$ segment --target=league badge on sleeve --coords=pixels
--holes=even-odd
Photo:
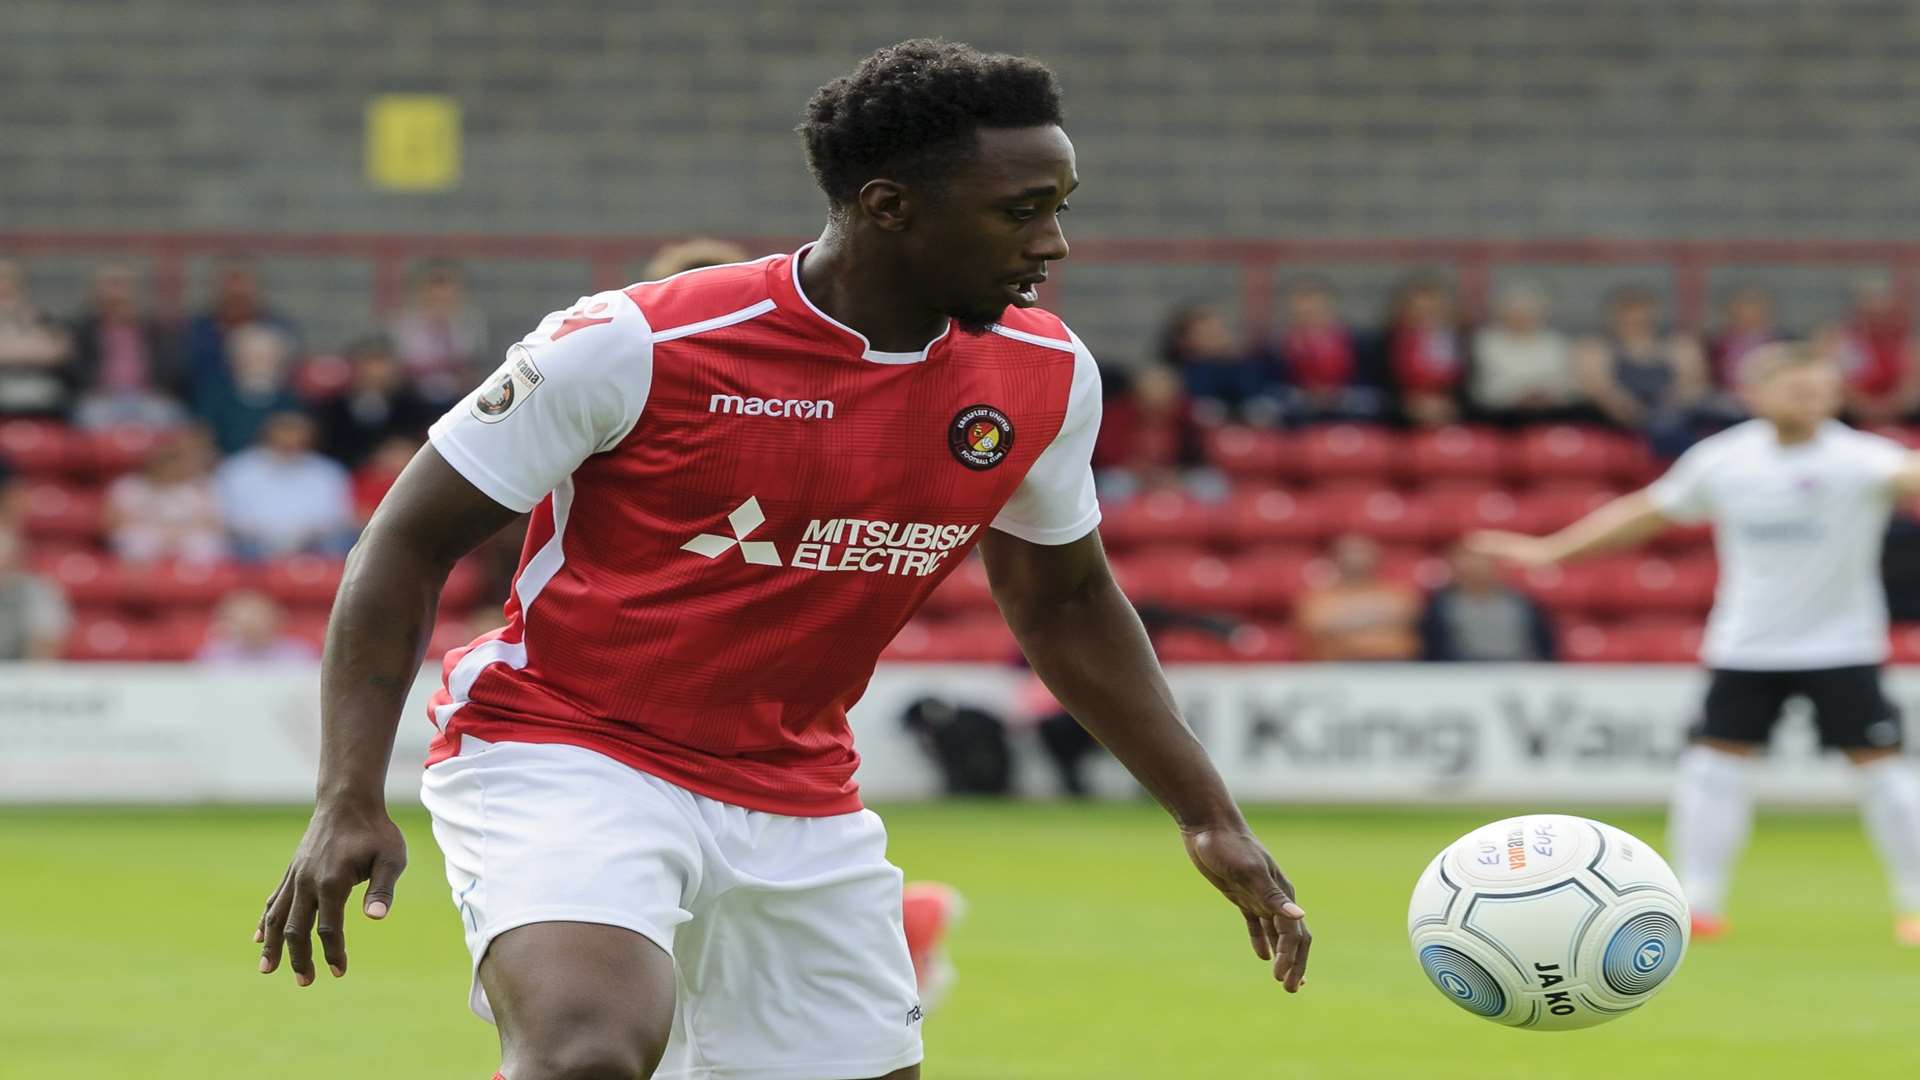
[[[496,423],[504,419],[543,381],[543,376],[533,363],[530,352],[524,345],[516,344],[509,351],[506,362],[490,376],[474,398],[470,413],[482,423]]]
[[[989,405],[977,404],[961,410],[950,423],[948,434],[949,447],[955,458],[970,469],[983,470],[991,468],[1005,459],[1013,444],[1013,425],[1005,413]]]

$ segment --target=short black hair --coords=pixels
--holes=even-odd
[[[811,170],[830,202],[839,207],[852,203],[865,183],[881,175],[934,186],[965,157],[977,129],[1030,127],[1062,123],[1060,95],[1051,69],[1027,57],[980,52],[967,44],[934,39],[913,39],[879,49],[849,73],[821,87],[808,103],[800,126]]]

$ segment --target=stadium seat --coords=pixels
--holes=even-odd
[[[293,637],[312,645],[317,649],[324,647],[329,616],[327,612],[308,609],[289,614],[282,622],[281,631],[284,635]],[[440,620],[436,627],[446,620]]]
[[[1444,558],[1423,552],[1405,551],[1388,551],[1382,558],[1379,569],[1379,577],[1385,581],[1411,586],[1424,592],[1432,591],[1447,584],[1451,576],[1449,564]]]
[[[1287,434],[1276,430],[1238,425],[1226,425],[1207,431],[1205,438],[1206,455],[1212,465],[1236,480],[1249,480],[1269,483],[1293,471],[1295,456],[1291,439]]]
[[[1449,484],[1417,492],[1409,497],[1423,505],[1422,513],[1432,524],[1438,541],[1447,542],[1476,530],[1495,529],[1532,533],[1538,531],[1538,515],[1533,512],[1533,504],[1516,497],[1507,490],[1489,485],[1457,485]]]
[[[1284,663],[1298,659],[1297,641],[1291,630],[1278,624],[1247,623],[1241,625],[1222,635],[1195,628],[1179,628],[1166,630],[1154,636],[1156,652],[1164,663]]]
[[[1547,533],[1566,527],[1615,498],[1618,493],[1611,488],[1583,483],[1549,484],[1518,496],[1523,503],[1522,514],[1529,519],[1533,531]]]
[[[1506,437],[1502,433],[1486,428],[1455,425],[1413,433],[1401,440],[1398,450],[1400,474],[1420,481],[1444,478],[1490,478],[1498,476],[1509,455]]]
[[[1112,548],[1123,549],[1156,544],[1177,543],[1203,544],[1211,538],[1217,507],[1178,490],[1158,490],[1116,503],[1103,504],[1100,530],[1103,541]]]
[[[127,662],[148,660],[151,655],[151,632],[145,624],[118,616],[90,615],[75,618],[62,654],[64,659],[80,661],[110,661]]]
[[[1647,618],[1633,620],[1617,625],[1612,632],[1635,662],[1690,664],[1696,662],[1704,630],[1701,620],[1690,618]]]
[[[471,621],[462,618],[442,617],[437,620],[430,638],[426,658],[426,663],[438,665],[447,652],[470,645],[481,631]]]
[[[1579,622],[1563,626],[1558,636],[1561,660],[1574,663],[1601,663],[1614,664],[1635,662],[1637,655],[1634,643],[1625,635],[1619,634],[1609,627],[1594,623]]]
[[[149,640],[149,658],[153,660],[179,662],[192,660],[197,656],[207,640],[212,621],[206,611],[174,613],[152,624]]]
[[[485,595],[490,585],[486,573],[477,557],[470,556],[457,562],[452,569],[440,594],[440,608],[447,610],[466,612],[493,598]]]
[[[36,540],[51,537],[85,540],[98,539],[104,528],[104,499],[98,490],[50,480],[39,480],[26,485],[24,528],[28,536]]]
[[[165,437],[164,433],[146,427],[119,427],[83,435],[79,462],[86,472],[103,481],[108,480],[138,468],[144,464],[154,449]]]
[[[1523,590],[1555,614],[1575,614],[1589,610],[1601,588],[1605,570],[1596,564],[1576,562],[1571,564],[1530,569],[1521,574],[1520,584]]]
[[[1630,455],[1635,441],[1624,435],[1604,428],[1570,425],[1551,425],[1525,430],[1513,445],[1508,465],[1513,475],[1527,480],[1583,479],[1597,483],[1610,482],[1621,474],[1623,461]]]
[[[1670,560],[1650,555],[1610,560],[1598,563],[1599,587],[1589,605],[1593,609],[1632,615],[1644,613],[1703,615],[1711,605],[1718,567],[1711,559]]]
[[[93,552],[81,551],[68,551],[50,559],[38,555],[32,560],[35,567],[60,586],[70,603],[78,607],[119,607],[127,594],[127,579],[119,562]]]
[[[1341,477],[1371,477],[1384,479],[1392,471],[1395,454],[1395,441],[1384,427],[1353,424],[1333,424],[1304,430],[1297,436],[1296,449],[1302,478],[1314,482]]]
[[[343,561],[316,556],[302,555],[274,561],[266,565],[259,574],[259,586],[282,604],[295,607],[330,607],[339,586],[344,567]]]
[[[1900,623],[1893,626],[1890,633],[1891,661],[1896,664],[1920,664],[1920,623]]]
[[[882,660],[933,662],[1008,662],[1019,654],[1011,633],[998,615],[946,620],[915,619],[904,626],[882,653]]]
[[[244,586],[245,578],[241,569],[233,564],[177,560],[162,563],[123,566],[124,596],[129,605],[159,608],[176,608],[211,607],[227,594]]]
[[[1334,533],[1338,527],[1318,505],[1318,495],[1307,492],[1292,492],[1277,488],[1235,491],[1221,512],[1222,536],[1234,547],[1245,548],[1278,543],[1318,543]]]
[[[75,473],[84,469],[86,462],[86,445],[84,439],[74,430],[59,422],[39,420],[11,420],[0,423],[0,455],[22,474],[43,476]]]
[[[1318,496],[1318,511],[1330,519],[1335,532],[1359,532],[1385,543],[1424,543],[1444,537],[1444,532],[1431,515],[1425,501],[1410,499],[1389,488],[1380,487],[1366,488],[1355,487],[1322,491]]]
[[[1261,619],[1279,618],[1289,612],[1297,598],[1308,585],[1324,582],[1332,569],[1324,558],[1284,547],[1254,550],[1228,559],[1236,601],[1233,610]]]

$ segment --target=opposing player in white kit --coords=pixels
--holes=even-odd
[[[1639,542],[1673,523],[1713,522],[1721,578],[1701,655],[1713,674],[1701,723],[1682,759],[1670,817],[1670,844],[1695,913],[1695,936],[1711,938],[1726,931],[1725,905],[1729,875],[1749,832],[1753,806],[1745,784],[1751,758],[1765,743],[1786,699],[1799,694],[1811,700],[1824,746],[1841,751],[1860,769],[1864,820],[1892,878],[1898,942],[1920,947],[1920,778],[1901,757],[1901,719],[1880,688],[1880,668],[1887,656],[1888,617],[1880,571],[1882,541],[1894,501],[1920,493],[1920,457],[1890,440],[1846,427],[1835,419],[1842,401],[1840,372],[1811,346],[1770,345],[1747,363],[1745,395],[1756,418],[1700,442],[1647,489],[1622,497],[1550,537],[1485,532],[1469,539],[1482,552],[1530,566],[1548,565]]]

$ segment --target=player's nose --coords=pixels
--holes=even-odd
[[[1068,257],[1070,249],[1057,217],[1037,234],[1034,245],[1025,255],[1031,260],[1041,262],[1058,261]]]

